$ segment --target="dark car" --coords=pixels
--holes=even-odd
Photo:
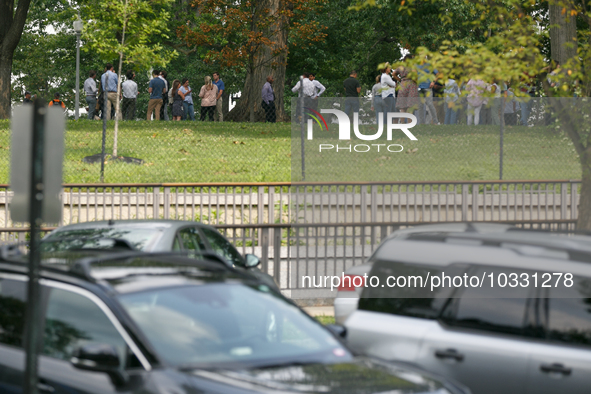
[[[114,246],[112,240],[123,240],[130,248],[147,252],[179,251],[189,253],[190,256],[202,258],[204,253],[214,253],[224,258],[230,264],[240,269],[248,269],[271,286],[276,286],[274,279],[269,275],[256,268],[260,261],[257,256],[250,254],[242,256],[230,242],[217,231],[214,227],[197,222],[169,220],[111,220],[105,221],[88,222],[68,225],[55,229],[43,239],[43,248],[45,252],[70,252],[74,250],[91,249],[110,249]]]
[[[61,394],[82,393],[86,394],[133,393],[151,394],[212,393],[234,394],[243,393],[463,393],[469,392],[457,384],[434,377],[410,366],[354,356],[331,332],[269,286],[254,276],[220,262],[199,260],[166,253],[153,254],[125,251],[81,260],[68,264],[44,262],[41,273],[41,291],[43,323],[39,364],[39,392]],[[6,394],[21,393],[24,373],[23,335],[26,300],[26,265],[21,262],[0,262],[0,392]]]

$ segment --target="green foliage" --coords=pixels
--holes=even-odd
[[[84,50],[94,50],[102,59],[111,60],[121,55],[138,70],[151,65],[164,66],[176,55],[176,51],[162,45],[160,40],[167,37],[167,23],[171,17],[168,8],[173,0],[104,0],[95,5],[86,5],[83,9],[83,14],[88,22],[84,28],[83,37],[89,44]]]

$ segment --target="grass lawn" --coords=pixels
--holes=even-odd
[[[290,124],[269,124],[189,122],[157,122],[138,121],[119,123],[118,155],[144,159],[144,165],[138,165],[108,162],[105,166],[105,183],[187,182],[261,182],[290,180]],[[100,164],[85,164],[82,158],[101,152],[102,122],[85,120],[68,121],[66,125],[66,145],[64,167],[64,183],[95,183],[99,181]],[[8,121],[0,121],[0,183],[9,183],[10,141],[10,126]],[[114,122],[109,122],[107,127],[106,152],[112,154]]]
[[[105,167],[105,183],[189,182],[260,182],[283,181],[300,180],[300,161],[299,128],[293,128],[298,138],[292,145],[290,124],[179,122],[137,122],[120,122],[118,154],[143,159],[143,165],[124,164],[108,161]],[[328,134],[315,133],[313,141],[306,141],[306,155],[307,181],[371,181],[492,180],[499,178],[499,134],[497,126],[485,126],[477,128],[460,125],[448,126],[417,126],[411,130],[419,141],[411,141],[397,130],[392,141],[362,141],[355,138],[351,144],[376,143],[401,144],[405,151],[398,153],[381,153],[318,152],[318,143],[346,145],[347,141],[338,142],[336,125],[330,125]],[[504,139],[504,179],[580,179],[580,166],[572,144],[566,137],[546,128],[507,127]],[[95,183],[99,181],[100,164],[86,164],[81,160],[86,156],[100,153],[102,122],[85,120],[67,121],[64,183]],[[0,119],[0,183],[9,183],[10,141],[10,123]],[[107,153],[112,153],[113,137],[113,122],[109,122],[107,134]]]
[[[499,126],[468,126],[464,125],[416,126],[410,130],[418,139],[413,142],[400,131],[394,131],[392,142],[383,138],[373,141],[365,141],[355,138],[351,141],[339,140],[337,125],[329,125],[329,131],[314,130],[314,140],[306,140],[306,181],[434,181],[457,180],[499,180],[500,144]],[[504,133],[503,180],[580,179],[581,171],[577,155],[569,138],[547,127],[507,127]],[[368,153],[348,151],[350,145],[358,144],[400,144],[390,150],[403,150],[397,153],[389,152],[382,146],[379,153],[374,145]],[[300,154],[300,144],[294,137],[292,151],[292,174],[295,180],[301,179]],[[335,149],[324,149],[321,153],[319,144],[339,145],[339,153]],[[368,125],[362,133],[370,135],[375,133],[376,125]],[[294,127],[293,134],[299,138],[300,132],[299,127]],[[369,149],[359,145],[358,151]]]

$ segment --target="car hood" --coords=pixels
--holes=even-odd
[[[238,388],[265,393],[308,393],[371,394],[375,393],[402,394],[412,393],[457,394],[466,392],[456,388],[450,384],[445,383],[405,366],[364,358],[358,358],[351,362],[334,364],[312,364],[258,368],[243,370],[193,370],[189,372],[196,377],[203,378]]]

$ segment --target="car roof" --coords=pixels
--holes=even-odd
[[[413,234],[408,237],[387,239],[376,252],[373,258],[375,260],[442,266],[458,263],[550,271],[570,272],[577,275],[591,276],[591,237],[585,236],[533,231],[512,230],[507,232],[482,234],[476,233],[423,233]]]
[[[498,223],[484,223],[478,222],[474,223],[468,222],[453,222],[449,223],[439,223],[419,225],[411,227],[396,230],[390,234],[388,238],[393,238],[404,237],[410,234],[429,232],[466,232],[489,233],[498,233],[505,232],[516,227],[511,225]]]
[[[132,220],[111,220],[93,221],[66,225],[58,228],[51,233],[65,231],[102,228],[118,228],[123,227],[140,228],[171,229],[175,230],[184,227],[189,226],[206,227],[210,228],[211,226],[195,221],[187,221],[163,219],[136,219]]]
[[[168,287],[172,285],[171,278],[175,278],[175,285],[179,285],[183,281],[187,283],[224,282],[231,279],[246,282],[263,283],[254,276],[246,272],[239,271],[221,262],[191,258],[184,255],[172,252],[149,253],[125,250],[120,252],[112,251],[105,253],[89,252],[72,253],[69,259],[61,253],[59,258],[50,258],[43,260],[41,265],[42,277],[81,286],[97,284],[111,288],[117,293],[143,290],[151,288]],[[23,255],[0,259],[0,272],[5,272],[26,275],[28,271],[28,262],[26,258],[17,259]]]

